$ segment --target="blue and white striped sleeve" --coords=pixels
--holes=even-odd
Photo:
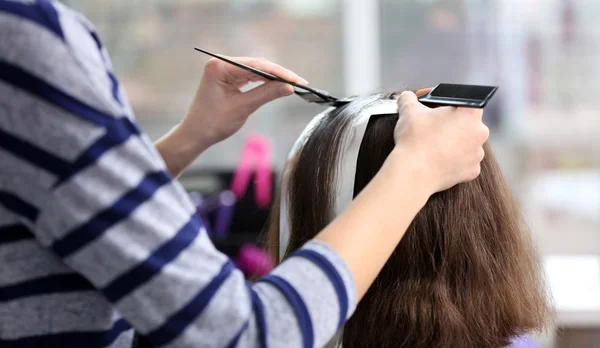
[[[217,251],[209,240],[186,192],[168,173],[162,160],[149,139],[136,125],[124,94],[120,89],[102,45],[90,24],[81,16],[57,3],[46,0],[0,0],[0,189],[0,207],[12,212],[33,231],[38,242],[49,249],[69,267],[88,280],[128,322],[158,347],[317,347],[325,345],[356,307],[356,289],[350,273],[342,259],[326,245],[314,241],[308,244],[266,277],[254,284],[248,283],[227,257]]]

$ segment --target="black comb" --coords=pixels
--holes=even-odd
[[[331,96],[328,92],[299,84],[289,81],[274,75],[232,60],[222,56],[196,47],[195,50],[213,57],[233,65],[237,67],[251,72],[266,79],[289,84],[294,87],[294,93],[306,101],[314,103],[336,106],[340,106],[349,103],[352,99],[342,99]]]

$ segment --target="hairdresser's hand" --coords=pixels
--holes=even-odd
[[[475,179],[480,174],[480,164],[484,157],[484,151],[482,147],[489,137],[489,130],[482,122],[482,110],[470,108],[440,107],[435,109],[429,108],[420,103],[413,92],[405,92],[400,97],[398,102],[400,118],[395,130],[396,150],[405,161],[408,157],[414,162],[416,171],[424,180],[423,184],[429,189],[431,194],[447,189],[459,183]]]
[[[165,163],[170,173],[175,177],[179,175],[207,148],[227,138],[239,130],[244,124],[249,116],[261,106],[280,97],[291,95],[294,91],[292,85],[271,81],[267,81],[252,73],[222,61],[213,58],[206,64],[203,77],[187,115],[182,122],[155,144]],[[251,66],[293,82],[306,84],[308,83],[292,72],[283,68],[264,59],[254,58],[230,58],[243,64]],[[252,81],[263,81],[264,84],[242,94],[239,88]]]
[[[205,146],[210,146],[229,137],[240,129],[245,123],[251,114],[263,105],[278,98],[291,95],[294,91],[291,85],[266,80],[252,73],[217,59],[213,58],[207,62],[201,82],[189,111],[183,122],[182,126],[191,137]],[[307,84],[307,82],[292,72],[280,66],[261,58],[229,58],[233,60],[300,84]],[[264,84],[242,94],[239,88],[252,81],[263,81]]]

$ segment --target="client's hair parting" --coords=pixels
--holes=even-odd
[[[344,328],[342,344],[344,348],[399,347],[455,348],[504,347],[516,336],[543,329],[551,312],[538,256],[515,202],[489,146],[485,144],[486,156],[481,165],[481,175],[475,180],[433,195],[411,224],[398,246]],[[286,250],[286,256],[314,237],[332,221],[338,158],[342,141],[356,110],[351,104],[332,111],[321,120],[291,162],[288,192],[289,208],[290,240]],[[393,132],[398,116],[372,116],[359,151],[354,188],[355,196],[370,182],[394,147]],[[272,212],[267,235],[269,252],[275,261],[279,262],[279,200],[287,192],[279,192]],[[382,95],[380,99],[396,99],[397,93]]]

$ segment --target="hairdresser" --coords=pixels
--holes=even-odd
[[[311,347],[324,345],[350,315],[402,237],[412,219],[433,193],[477,177],[488,130],[482,123],[482,111],[451,108],[430,109],[420,104],[413,93],[404,93],[398,102],[401,118],[395,131],[396,147],[376,177],[347,210],[312,241],[257,284],[248,284],[239,270],[211,244],[188,196],[175,178],[206,149],[236,133],[259,106],[293,93],[291,86],[270,81],[244,94],[237,89],[255,76],[214,59],[208,62],[189,111],[178,126],[153,145],[135,122],[124,93],[113,74],[108,55],[90,22],[58,2],[43,0],[0,0],[0,264],[0,347],[131,347],[134,329],[146,336],[155,347]],[[306,81],[286,69],[262,59],[235,58],[241,62],[302,84]]]

